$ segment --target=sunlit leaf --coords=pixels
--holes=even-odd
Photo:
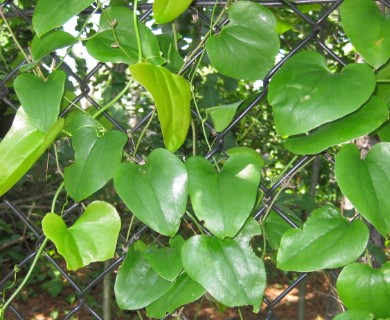
[[[206,111],[210,116],[213,122],[214,127],[217,132],[220,132],[224,130],[231,122],[234,118],[235,115],[238,108],[242,102],[243,101],[239,101],[237,102],[232,104],[224,105],[208,108]]]
[[[383,142],[375,145],[368,153],[365,159],[361,160],[358,148],[354,145],[350,144],[343,147],[338,154],[336,158],[335,171],[337,182],[341,190],[353,204],[359,212],[363,216],[374,225],[377,230],[385,237],[390,233],[390,204],[388,198],[390,187],[390,143]]]
[[[181,14],[188,8],[192,1],[193,0],[155,0],[153,3],[153,9],[154,17],[157,23],[162,24],[167,23],[173,20]]]
[[[332,319],[335,320],[357,320],[355,319],[364,320],[374,320],[374,315],[371,313],[366,311],[360,310],[350,310],[346,311],[337,315],[337,316]]]
[[[268,101],[272,107],[277,132],[282,135],[292,135],[305,133],[325,123],[339,119],[357,110],[369,99],[375,88],[376,83],[375,76],[370,68],[363,64],[349,64],[338,74],[331,73],[326,64],[325,58],[318,52],[304,51],[298,53],[287,61],[274,76],[269,86]]]
[[[307,272],[330,268],[335,268],[343,266],[356,260],[362,254],[366,247],[369,235],[367,226],[361,220],[356,220],[351,223],[338,212],[334,207],[329,206],[314,210],[302,229],[289,229],[282,237],[279,250],[277,256],[277,265],[279,269],[292,271]]]
[[[58,253],[62,255],[65,259],[69,270],[75,270],[96,261],[104,261],[113,258],[120,229],[121,221],[116,209],[108,203],[101,201],[95,201],[88,206],[84,212],[71,227],[67,228],[65,223],[61,217],[54,213],[48,213],[42,221],[42,225],[44,233],[56,246]]]

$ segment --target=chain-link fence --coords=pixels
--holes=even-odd
[[[61,258],[55,255],[53,246],[48,246],[39,262],[34,280],[28,283],[21,294],[9,307],[6,314],[6,319],[28,319],[24,305],[28,299],[35,301],[34,314],[53,312],[54,308],[42,300],[42,291],[50,287],[52,295],[58,299],[67,299],[66,303],[57,307],[62,315],[66,311],[62,319],[103,319],[103,304],[109,302],[112,308],[116,308],[111,296],[113,294],[111,288],[108,294],[104,287],[110,284],[109,279],[118,269],[126,254],[125,248],[151,230],[139,224],[130,236],[121,234],[116,258],[102,264],[96,263],[77,272],[68,272]],[[37,170],[35,166],[14,188],[1,198],[0,209],[0,221],[3,232],[12,233],[12,237],[0,246],[1,269],[0,278],[0,290],[8,295],[12,293],[12,282],[22,279],[44,238],[40,225],[43,213],[49,211],[51,199],[56,188],[51,186],[58,182],[55,172],[58,167],[66,167],[68,163],[58,163],[57,153],[68,147],[66,143],[57,146],[58,150],[49,153],[40,160],[41,170]],[[294,36],[281,36],[283,54],[278,62],[262,81],[262,88],[252,101],[240,112],[226,129],[219,133],[215,131],[210,123],[206,122],[214,147],[204,155],[207,159],[218,153],[223,153],[226,137],[260,104],[265,104],[269,81],[283,63],[301,49],[309,47],[323,53],[339,68],[347,64],[343,50],[328,41],[330,36],[342,42],[342,30],[328,21],[338,19],[338,9],[343,0],[284,0],[280,1],[256,1],[275,10],[286,10],[298,30]],[[305,167],[311,176],[319,173],[312,173],[308,165],[316,158],[332,167],[334,162],[332,154],[324,153],[317,156],[303,156],[295,159],[292,164],[277,181],[264,179],[261,185],[264,197],[255,215],[255,219],[261,219],[271,205],[273,210],[293,227],[298,227],[283,206],[279,206],[275,201],[281,188],[288,188],[295,182],[290,179]],[[80,73],[77,68],[60,59],[58,54],[53,53],[50,58],[56,63],[62,62],[61,68],[80,94],[71,98],[71,105],[78,104],[99,109],[103,107],[96,97],[96,90],[91,80],[111,72],[124,73],[125,69],[111,64],[97,63],[84,68],[85,74]],[[257,319],[277,319],[277,307],[286,296],[308,277],[307,273],[295,274],[277,297],[264,296],[264,305]],[[10,84],[26,61],[20,58],[17,65],[11,65],[0,81],[0,97],[3,110],[11,108],[16,111],[20,107]],[[7,0],[0,5],[7,20],[26,25],[25,33],[17,36],[28,37],[34,8],[21,8],[18,1]],[[124,125],[122,119],[104,111],[103,116],[117,129],[131,137],[141,133],[153,113],[149,110],[142,110],[140,115],[134,114],[131,127]],[[215,1],[207,0],[195,0],[187,13],[193,16],[193,24],[209,28],[210,20],[209,10],[215,5]],[[63,216],[73,222],[82,212],[83,204],[73,203],[62,194],[66,208]],[[151,12],[151,4],[139,4],[140,20],[147,20]],[[198,61],[203,49],[199,49],[185,65],[184,71],[190,69]],[[135,319],[137,314],[118,310],[119,318]],[[302,11],[300,5],[318,5],[310,14]],[[185,307],[179,318],[184,319],[190,318]],[[93,6],[83,12],[80,16],[87,15],[96,10]],[[113,195],[108,192],[99,196],[108,199]],[[60,116],[65,116],[70,108],[65,108]],[[198,113],[193,110],[193,118],[198,121]],[[224,6],[227,1],[218,1],[218,6]],[[390,6],[387,1],[379,1],[386,6]],[[128,149],[133,150],[133,145],[129,142]],[[143,154],[136,154],[141,160]],[[290,160],[294,157],[289,153]],[[4,120],[6,115],[2,110]]]

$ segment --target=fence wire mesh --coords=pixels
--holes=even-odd
[[[64,168],[68,163],[58,163],[54,153],[50,152],[39,161],[43,170],[32,169],[14,188],[1,198],[0,209],[0,222],[9,227],[14,235],[11,241],[0,247],[1,268],[0,279],[0,291],[11,295],[13,288],[7,289],[14,280],[21,278],[28,268],[44,238],[39,222],[43,214],[50,209],[50,202],[55,190],[50,184],[55,185],[58,181],[55,176],[57,165]],[[104,319],[102,312],[102,297],[103,285],[108,277],[116,272],[126,255],[126,247],[149,232],[146,226],[138,224],[131,235],[121,234],[116,258],[104,264],[95,263],[79,272],[71,272],[66,269],[62,260],[52,252],[54,246],[48,246],[37,267],[42,275],[26,285],[24,293],[9,306],[5,319],[29,319],[23,304],[25,299],[33,298],[35,302],[35,314],[50,313],[54,308],[41,300],[42,283],[49,282],[49,286],[56,287],[56,280],[66,284],[60,289],[67,293],[63,299],[72,300],[63,303],[61,312],[64,319]],[[280,1],[255,1],[265,6],[272,8],[285,9],[299,18],[300,35],[293,39],[282,38],[284,54],[263,80],[262,87],[247,107],[239,113],[227,128],[217,134],[210,123],[206,122],[214,147],[204,155],[207,159],[218,153],[223,153],[228,135],[260,104],[264,104],[269,81],[281,65],[301,49],[311,47],[324,54],[340,68],[346,64],[343,53],[335,48],[325,40],[333,33],[338,40],[342,31],[328,26],[330,16],[337,17],[341,0],[284,0]],[[96,93],[93,80],[113,72],[118,76],[125,73],[126,67],[119,65],[96,63],[84,68],[84,74],[79,72],[57,53],[52,53],[50,59],[56,63],[62,63],[61,67],[79,93],[72,100],[71,106],[75,104],[101,109],[103,105]],[[291,178],[304,168],[308,168],[314,159],[318,159],[331,169],[334,162],[332,155],[327,152],[316,156],[306,156],[295,158],[290,154],[293,163],[277,181],[262,179],[261,188],[265,195],[255,215],[259,221],[271,206],[275,212],[292,226],[297,227],[284,207],[278,205],[275,201],[281,189],[297,187],[297,182]],[[127,123],[113,113],[103,112],[103,116],[117,129],[131,137],[140,135],[154,112],[150,110],[133,110],[132,120]],[[278,305],[307,278],[309,274],[294,274],[293,280],[284,287],[278,295],[271,297],[265,293],[261,313],[257,315],[257,319],[278,319]],[[19,64],[13,66],[0,82],[0,98],[3,110],[10,108],[16,111],[19,107],[13,91],[8,85],[15,77],[26,61],[22,59]],[[20,8],[18,1],[7,0],[0,5],[6,18],[30,26],[34,8]],[[196,17],[193,24],[209,29],[211,21],[207,13],[214,5],[215,1],[195,0],[188,11]],[[81,214],[84,203],[73,203],[61,194],[66,205],[64,217],[73,222]],[[299,9],[302,4],[319,4],[322,8],[313,15],[305,14]],[[141,20],[148,20],[151,13],[151,4],[140,4],[138,8]],[[197,63],[203,49],[200,49],[186,64],[184,69],[188,70]],[[122,312],[121,318],[135,319],[137,314]],[[87,15],[95,10],[94,5],[81,13],[80,16]],[[185,308],[180,315],[180,319],[188,319]],[[21,244],[22,250],[12,250],[13,246]],[[144,155],[139,153],[135,156],[141,162]],[[105,198],[113,197],[108,193],[98,195]],[[134,151],[134,145],[129,142],[128,147],[130,151]],[[71,107],[64,109],[61,116],[65,116]],[[193,110],[193,117],[196,121],[199,114]],[[219,1],[218,6],[224,6],[227,1]],[[390,6],[387,1],[379,1],[386,6]],[[8,129],[2,124],[4,133]],[[56,148],[66,148],[66,144]],[[123,205],[121,213],[126,213]]]

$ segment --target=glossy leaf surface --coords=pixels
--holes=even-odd
[[[66,190],[73,199],[78,202],[88,197],[103,187],[108,181],[112,179],[115,171],[119,165],[121,160],[124,146],[127,141],[127,136],[121,132],[117,131],[110,131],[103,136],[98,138],[95,132],[84,136],[85,130],[78,130],[75,135],[73,146],[75,150],[76,161],[64,170],[64,180]]]
[[[182,250],[182,259],[185,270],[191,278],[199,283],[219,302],[229,307],[248,305],[253,305],[253,312],[258,312],[265,287],[266,277],[263,261],[257,257],[249,246],[244,247],[231,239],[220,240],[214,237],[199,235],[186,240]]]
[[[235,103],[227,105],[222,105],[214,107],[208,108],[207,111],[208,115],[211,117],[214,127],[217,132],[220,132],[227,128],[234,118],[235,115],[238,108],[242,102],[243,101],[240,101]]]
[[[256,200],[258,186],[260,182],[261,170],[263,163],[261,156],[254,151],[248,148],[233,148],[228,151],[229,157],[220,172],[217,172],[213,165],[208,161],[202,157],[193,157],[185,162],[189,178],[189,193],[194,211],[199,220],[205,222],[205,226],[215,235],[220,238],[229,237],[234,237],[242,227],[248,218],[252,210]]]
[[[340,144],[351,140],[372,132],[388,119],[389,115],[389,111],[384,101],[374,96],[372,96],[369,101],[356,111],[340,119],[325,124],[306,135],[290,136],[285,142],[286,149],[298,154],[316,154],[334,145]]]
[[[253,2],[247,1],[241,1],[233,3],[228,9],[229,24],[223,27],[220,33],[209,38],[206,44],[207,53],[213,66],[221,73],[230,77],[239,79],[252,80],[262,79],[274,65],[276,56],[279,50],[279,37],[275,30],[276,24],[276,19],[270,10]]]
[[[91,39],[87,41],[86,46],[88,52],[93,57],[99,61],[104,62],[122,63],[133,64],[137,63],[139,59],[138,54],[138,47],[136,37],[136,33],[133,20],[133,13],[130,9],[123,7],[110,7],[105,9],[106,15],[102,15],[99,24],[99,32],[94,35]],[[165,62],[160,56],[160,50],[157,38],[144,24],[138,21],[140,36],[143,41],[141,42],[143,58],[147,58],[150,63],[161,64]],[[115,39],[112,27],[113,21],[116,37]]]
[[[288,60],[273,77],[269,86],[268,101],[272,107],[277,132],[282,135],[292,135],[305,133],[325,123],[339,119],[357,110],[369,99],[375,88],[376,82],[374,74],[368,66],[363,64],[349,64],[338,74],[331,73],[328,68],[324,57],[319,53],[308,51],[298,53]]]
[[[184,164],[175,155],[164,149],[155,149],[150,155],[146,166],[140,166],[133,163],[127,163],[121,164],[115,174],[114,181],[115,189],[126,205],[133,213],[137,218],[154,230],[166,236],[173,236],[178,231],[181,219],[186,209],[188,194],[187,186],[188,182],[187,173]]]
[[[70,19],[78,14],[93,3],[93,0],[39,0],[37,3],[32,20],[32,24],[34,29],[36,33],[40,36],[55,28],[57,28],[61,26]]]
[[[23,176],[41,156],[61,131],[64,123],[62,118],[56,122],[46,135],[35,128],[27,116],[23,108],[19,108],[15,117],[11,128],[4,138],[0,143],[0,196],[6,192],[23,177]]]
[[[151,94],[156,104],[159,119],[166,148],[171,151],[176,151],[183,143],[186,137],[190,123],[190,110],[191,92],[189,82],[182,77],[172,73],[160,66],[156,66],[145,63],[140,63],[130,66],[131,73],[135,80],[145,87]]]
[[[341,190],[348,198],[364,218],[371,222],[380,233],[385,237],[390,231],[390,204],[388,198],[390,187],[390,143],[378,143],[368,153],[365,159],[361,160],[358,148],[354,145],[350,144],[343,147],[339,152],[336,158],[335,171],[337,182]]]
[[[34,60],[37,61],[44,57],[55,50],[58,49],[70,46],[78,42],[78,40],[68,33],[61,30],[54,30],[40,37],[36,35],[33,39],[31,45],[31,54]]]
[[[115,290],[116,301],[121,309],[132,310],[140,309],[150,304],[168,292],[173,285],[173,283],[161,277],[156,273],[147,260],[143,252],[135,250],[134,245],[130,247],[124,262],[119,271],[115,283],[114,291]]]
[[[162,24],[170,22],[176,18],[186,10],[189,6],[193,0],[155,0],[153,3],[153,9],[154,17],[157,23]]]
[[[58,253],[62,255],[65,259],[69,270],[75,270],[96,261],[104,261],[113,258],[120,229],[121,221],[116,209],[108,203],[101,201],[95,201],[88,206],[84,212],[71,227],[67,228],[65,223],[59,215],[52,213],[48,213],[42,221],[42,225],[44,233],[56,246]]]
[[[390,28],[390,20],[388,14],[381,12],[375,2],[368,0],[344,0],[340,7],[340,16],[343,29],[353,45],[365,60],[369,64],[376,68],[382,66],[390,57],[390,35],[388,31]],[[365,24],[361,22],[365,20]]]
[[[366,247],[369,235],[367,226],[361,220],[356,220],[351,223],[338,212],[334,207],[329,206],[314,210],[302,229],[290,229],[282,237],[279,250],[277,256],[277,264],[279,269],[292,271],[307,272],[330,268],[335,268],[343,266],[356,260],[362,254]]]
[[[61,101],[63,96],[66,77],[65,71],[53,71],[46,81],[35,75],[25,73],[18,76],[14,82],[14,87],[21,104],[32,124],[39,130],[44,133],[47,133],[57,120],[59,114]]]
[[[146,312],[148,317],[157,318],[163,318],[172,313],[181,306],[192,302],[197,300],[205,293],[205,289],[199,284],[193,280],[185,273],[184,273],[178,277],[174,284],[168,292],[160,298],[151,304],[146,307]]]
[[[354,263],[347,266],[341,272],[337,281],[337,289],[340,297],[344,305],[350,309],[354,309],[363,310],[374,314],[375,318],[386,318],[390,317],[390,310],[389,306],[390,296],[390,262],[386,262],[380,269],[374,269],[367,265],[359,263]]]

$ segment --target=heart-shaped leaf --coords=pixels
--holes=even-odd
[[[73,126],[80,125],[81,127],[73,132],[73,146],[76,158],[75,162],[64,170],[64,181],[66,190],[73,199],[78,202],[88,197],[103,187],[107,182],[113,178],[114,173],[122,158],[123,148],[127,141],[127,136],[119,131],[111,131],[100,137],[97,136],[97,130],[95,126],[95,121],[85,114],[79,114],[73,117],[74,121]]]
[[[144,252],[135,250],[134,245],[129,248],[127,255],[123,264],[119,270],[115,283],[114,291],[115,290],[116,301],[121,309],[130,310],[134,310],[142,308],[150,304],[168,292],[173,285],[173,283],[159,276],[157,272],[152,268],[145,256]]]
[[[270,10],[258,4],[248,1],[240,1],[234,3],[228,8],[229,24],[224,26],[219,34],[211,36],[206,43],[206,50],[213,66],[221,73],[230,77],[239,79],[252,80],[262,79],[269,71],[274,66],[275,58],[279,51],[279,37],[275,30],[276,24],[276,19]]]
[[[31,44],[31,54],[35,62],[39,60],[48,54],[54,51],[54,50],[70,46],[78,42],[78,40],[68,33],[61,30],[55,30],[46,34],[41,37],[35,36],[34,37]]]
[[[148,261],[154,270],[162,277],[170,281],[174,281],[179,275],[183,268],[181,261],[181,250],[184,243],[184,239],[180,236],[175,237],[170,239],[170,247],[162,248],[148,248],[145,252],[145,256]]]
[[[47,133],[57,120],[59,114],[61,101],[63,96],[66,74],[62,71],[58,70],[51,73],[46,81],[32,74],[21,74],[15,79],[14,88],[23,108],[34,126],[43,133]]]
[[[390,143],[378,143],[368,153],[365,159],[361,160],[358,148],[352,144],[344,146],[339,152],[336,158],[335,171],[337,182],[341,190],[353,204],[359,212],[363,216],[374,225],[377,230],[385,237],[390,233],[390,204],[388,198],[390,187]]]
[[[35,8],[33,17],[32,21],[33,27],[36,33],[40,36],[53,29],[62,26],[66,22],[92,4],[95,0],[39,0]]]
[[[351,223],[338,212],[334,207],[330,206],[314,210],[302,229],[290,229],[282,237],[277,257],[278,268],[291,271],[306,272],[329,268],[335,268],[343,266],[356,260],[362,254],[366,247],[369,235],[368,227],[361,220],[356,220]]]
[[[187,240],[183,246],[182,251],[182,261],[185,270],[191,278],[199,283],[219,302],[229,307],[248,305],[253,305],[253,312],[258,312],[260,307],[263,294],[266,282],[266,276],[263,261],[257,257],[249,246],[244,247],[232,239],[227,239],[221,240],[215,237],[203,236],[198,235]]]
[[[138,54],[138,46],[136,38],[136,32],[133,17],[133,13],[129,8],[119,7],[110,7],[105,9],[105,14],[102,13],[99,24],[99,32],[94,35],[91,39],[87,41],[86,46],[88,53],[93,57],[99,61],[104,62],[122,63],[133,64],[137,63],[139,59]],[[160,50],[158,40],[151,30],[138,20],[138,25],[140,36],[142,40],[141,44],[143,57],[153,64],[161,64],[166,61],[160,57]]]
[[[229,158],[225,163],[220,172],[216,171],[212,164],[202,157],[193,157],[185,162],[189,178],[189,192],[193,208],[196,215],[200,220],[205,222],[205,226],[215,235],[220,238],[229,237],[234,237],[245,223],[251,212],[256,201],[257,193],[257,189],[260,182],[261,170],[263,163],[261,156],[254,151],[248,148],[233,148],[228,151]]]
[[[325,58],[320,53],[305,51],[297,54],[288,60],[274,76],[269,86],[268,100],[272,107],[277,132],[282,135],[292,135],[304,133],[328,122],[336,120],[359,109],[370,97],[374,90],[376,83],[375,76],[370,68],[363,64],[349,64],[338,74],[331,73],[327,67]]]
[[[84,212],[71,227],[67,228],[65,223],[59,215],[52,213],[48,213],[44,218],[42,222],[43,232],[56,246],[58,253],[62,255],[65,259],[69,270],[75,270],[96,261],[106,261],[114,256],[117,240],[121,225],[121,220],[115,208],[108,203],[101,201],[95,201],[88,206]]]
[[[340,7],[340,16],[343,29],[353,45],[365,60],[368,63],[377,69],[389,60],[390,56],[390,35],[388,31],[390,28],[390,20],[388,14],[381,12],[375,2],[370,0],[344,0]],[[361,22],[365,20],[365,24]]]
[[[335,320],[357,320],[355,319],[364,320],[374,320],[374,315],[371,313],[366,311],[360,310],[348,310],[348,311],[338,314],[337,316],[332,319]]]
[[[157,318],[164,318],[170,314],[181,306],[192,302],[198,299],[205,293],[205,289],[199,284],[193,280],[185,273],[184,273],[178,277],[174,284],[168,292],[160,298],[145,308],[148,317]]]
[[[0,196],[9,190],[32,166],[40,157],[61,131],[63,127],[64,121],[61,117],[46,134],[38,131],[27,116],[23,108],[19,108],[13,122],[13,125],[0,144]]]
[[[337,281],[337,289],[340,297],[344,305],[350,309],[354,309],[363,310],[374,314],[375,318],[390,318],[390,312],[389,304],[390,298],[390,262],[386,262],[380,269],[374,269],[367,265],[359,263],[354,263],[347,266],[341,272]]]
[[[316,154],[326,149],[331,146],[345,142],[372,132],[388,119],[389,115],[389,111],[384,101],[374,96],[373,96],[360,109],[340,119],[325,124],[306,135],[292,136],[285,141],[285,148],[297,154]]]
[[[179,0],[181,1],[173,0],[155,0],[153,4],[153,9],[154,17],[157,23],[162,24],[167,23],[175,19],[181,14],[188,8],[192,1],[193,0]]]
[[[242,102],[243,101],[238,101],[238,102],[231,104],[227,105],[223,105],[209,108],[205,111],[209,114],[213,122],[215,130],[219,132],[223,131],[232,121],[233,120],[235,115],[238,108]]]
[[[131,73],[135,80],[147,89],[151,94],[156,104],[159,119],[166,148],[171,151],[176,151],[183,143],[187,135],[190,123],[190,110],[191,92],[189,82],[182,77],[172,73],[163,67],[159,66],[155,66],[147,63],[140,63],[130,66]]]
[[[155,149],[150,155],[146,166],[140,166],[133,163],[125,163],[120,165],[114,176],[114,184],[117,192],[127,206],[134,214],[137,218],[154,230],[164,235],[169,236],[175,235],[179,228],[181,219],[186,209],[188,195],[187,186],[187,174],[185,166],[175,155],[164,149]]]

